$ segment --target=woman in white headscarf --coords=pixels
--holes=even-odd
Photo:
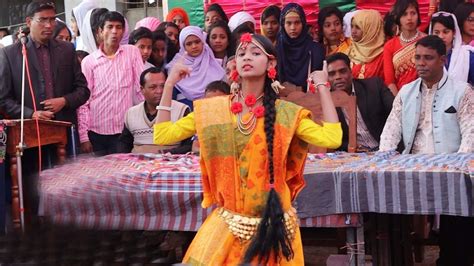
[[[92,10],[97,7],[95,1],[91,0],[84,0],[78,5],[72,9],[72,12],[71,27],[73,31],[76,45],[76,50],[85,50],[81,34],[81,29],[85,19],[86,14],[91,10]]]
[[[349,38],[352,37],[352,25],[351,25],[353,17],[355,16],[355,13],[359,10],[353,10],[346,13],[343,18],[343,31],[345,36]]]
[[[233,15],[229,20],[228,25],[232,33],[238,26],[248,22],[248,23],[252,28],[254,32],[255,30],[255,28],[256,22],[253,16],[248,13],[244,11],[240,11]]]
[[[94,52],[98,49],[98,45],[96,41],[96,37],[94,32],[92,28],[92,24],[91,19],[93,11],[98,9],[90,9],[86,14],[84,18],[84,20],[80,28],[81,35],[83,46],[81,50],[88,52],[90,54]]]
[[[463,45],[461,32],[458,25],[456,17],[450,13],[441,11],[433,14],[431,21],[429,30],[430,34],[439,36],[445,43],[447,48],[447,58],[446,67],[448,74],[451,78],[468,82],[474,85],[474,48],[469,45]]]

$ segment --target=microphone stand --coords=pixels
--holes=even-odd
[[[17,180],[19,188],[19,195],[20,215],[20,219],[21,229],[24,234],[25,229],[24,222],[25,224],[24,211],[24,204],[22,179],[22,159],[23,153],[26,147],[24,140],[24,121],[25,93],[26,73],[25,75],[26,65],[26,59],[27,55],[26,44],[28,40],[26,36],[22,36],[21,39],[23,60],[22,61],[22,80],[21,103],[20,128],[20,141],[16,147],[17,174]]]
[[[75,132],[76,128],[75,130],[75,126],[73,123],[71,126],[71,138],[72,154],[73,160],[75,160],[77,155],[76,150],[76,145]]]

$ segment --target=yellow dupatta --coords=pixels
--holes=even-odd
[[[341,39],[341,43],[336,47],[333,49],[328,45],[326,45],[326,56],[332,55],[332,54],[340,52],[346,54],[348,54],[350,47],[352,42],[350,38],[343,37],[343,39]]]
[[[352,20],[353,24],[357,25],[362,30],[363,34],[362,39],[357,42],[353,40],[348,55],[353,63],[358,64],[369,63],[377,57],[383,52],[384,41],[383,20],[379,12],[375,10],[358,10],[355,14]]]

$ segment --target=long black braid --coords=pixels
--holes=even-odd
[[[286,231],[284,216],[284,212],[282,206],[279,195],[272,186],[269,192],[265,209],[264,209],[261,222],[254,237],[249,245],[244,258],[244,263],[250,263],[254,257],[258,257],[258,264],[266,264],[272,258],[275,262],[280,260],[280,251],[287,260],[291,260],[294,254],[291,245],[291,240]],[[265,109],[264,127],[267,144],[268,156],[269,184],[274,185],[274,171],[273,150],[276,114],[275,102],[278,96],[271,87],[271,80],[266,77],[264,92],[263,104]]]

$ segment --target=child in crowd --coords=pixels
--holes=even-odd
[[[205,14],[204,29],[205,32],[209,32],[209,27],[213,24],[218,21],[222,21],[228,24],[228,18],[225,12],[221,6],[217,3],[212,3],[207,9]]]
[[[184,60],[184,64],[190,68],[190,75],[176,83],[177,94],[175,93],[176,100],[189,105],[191,109],[193,107],[192,101],[203,98],[205,93],[205,86],[212,81],[223,80],[225,76],[224,70],[218,61],[216,60],[212,51],[205,41],[205,38],[201,28],[194,26],[188,26],[183,29],[180,34],[180,51],[166,67],[169,71],[182,57]]]
[[[214,81],[208,84],[205,90],[205,98],[209,98],[218,96],[229,95],[230,93],[230,87],[226,82],[219,80],[218,81]]]
[[[225,66],[227,62],[229,56],[233,55],[233,49],[232,47],[233,43],[230,30],[226,23],[223,21],[217,21],[208,28],[208,32],[206,40],[207,43],[211,48],[214,54],[215,58],[221,62],[221,66]]]
[[[152,46],[153,42],[152,37],[152,32],[147,28],[143,27],[139,27],[139,28],[133,31],[130,35],[129,40],[129,44],[133,45],[139,49],[144,63],[144,68],[145,70],[149,68],[154,67],[154,65],[148,62],[149,59],[152,53]]]
[[[165,33],[166,35],[172,42],[175,46],[177,51],[178,49],[179,51],[179,44],[178,42],[180,29],[179,28],[175,23],[171,22],[162,22],[158,27],[156,30],[157,31],[161,31]]]

